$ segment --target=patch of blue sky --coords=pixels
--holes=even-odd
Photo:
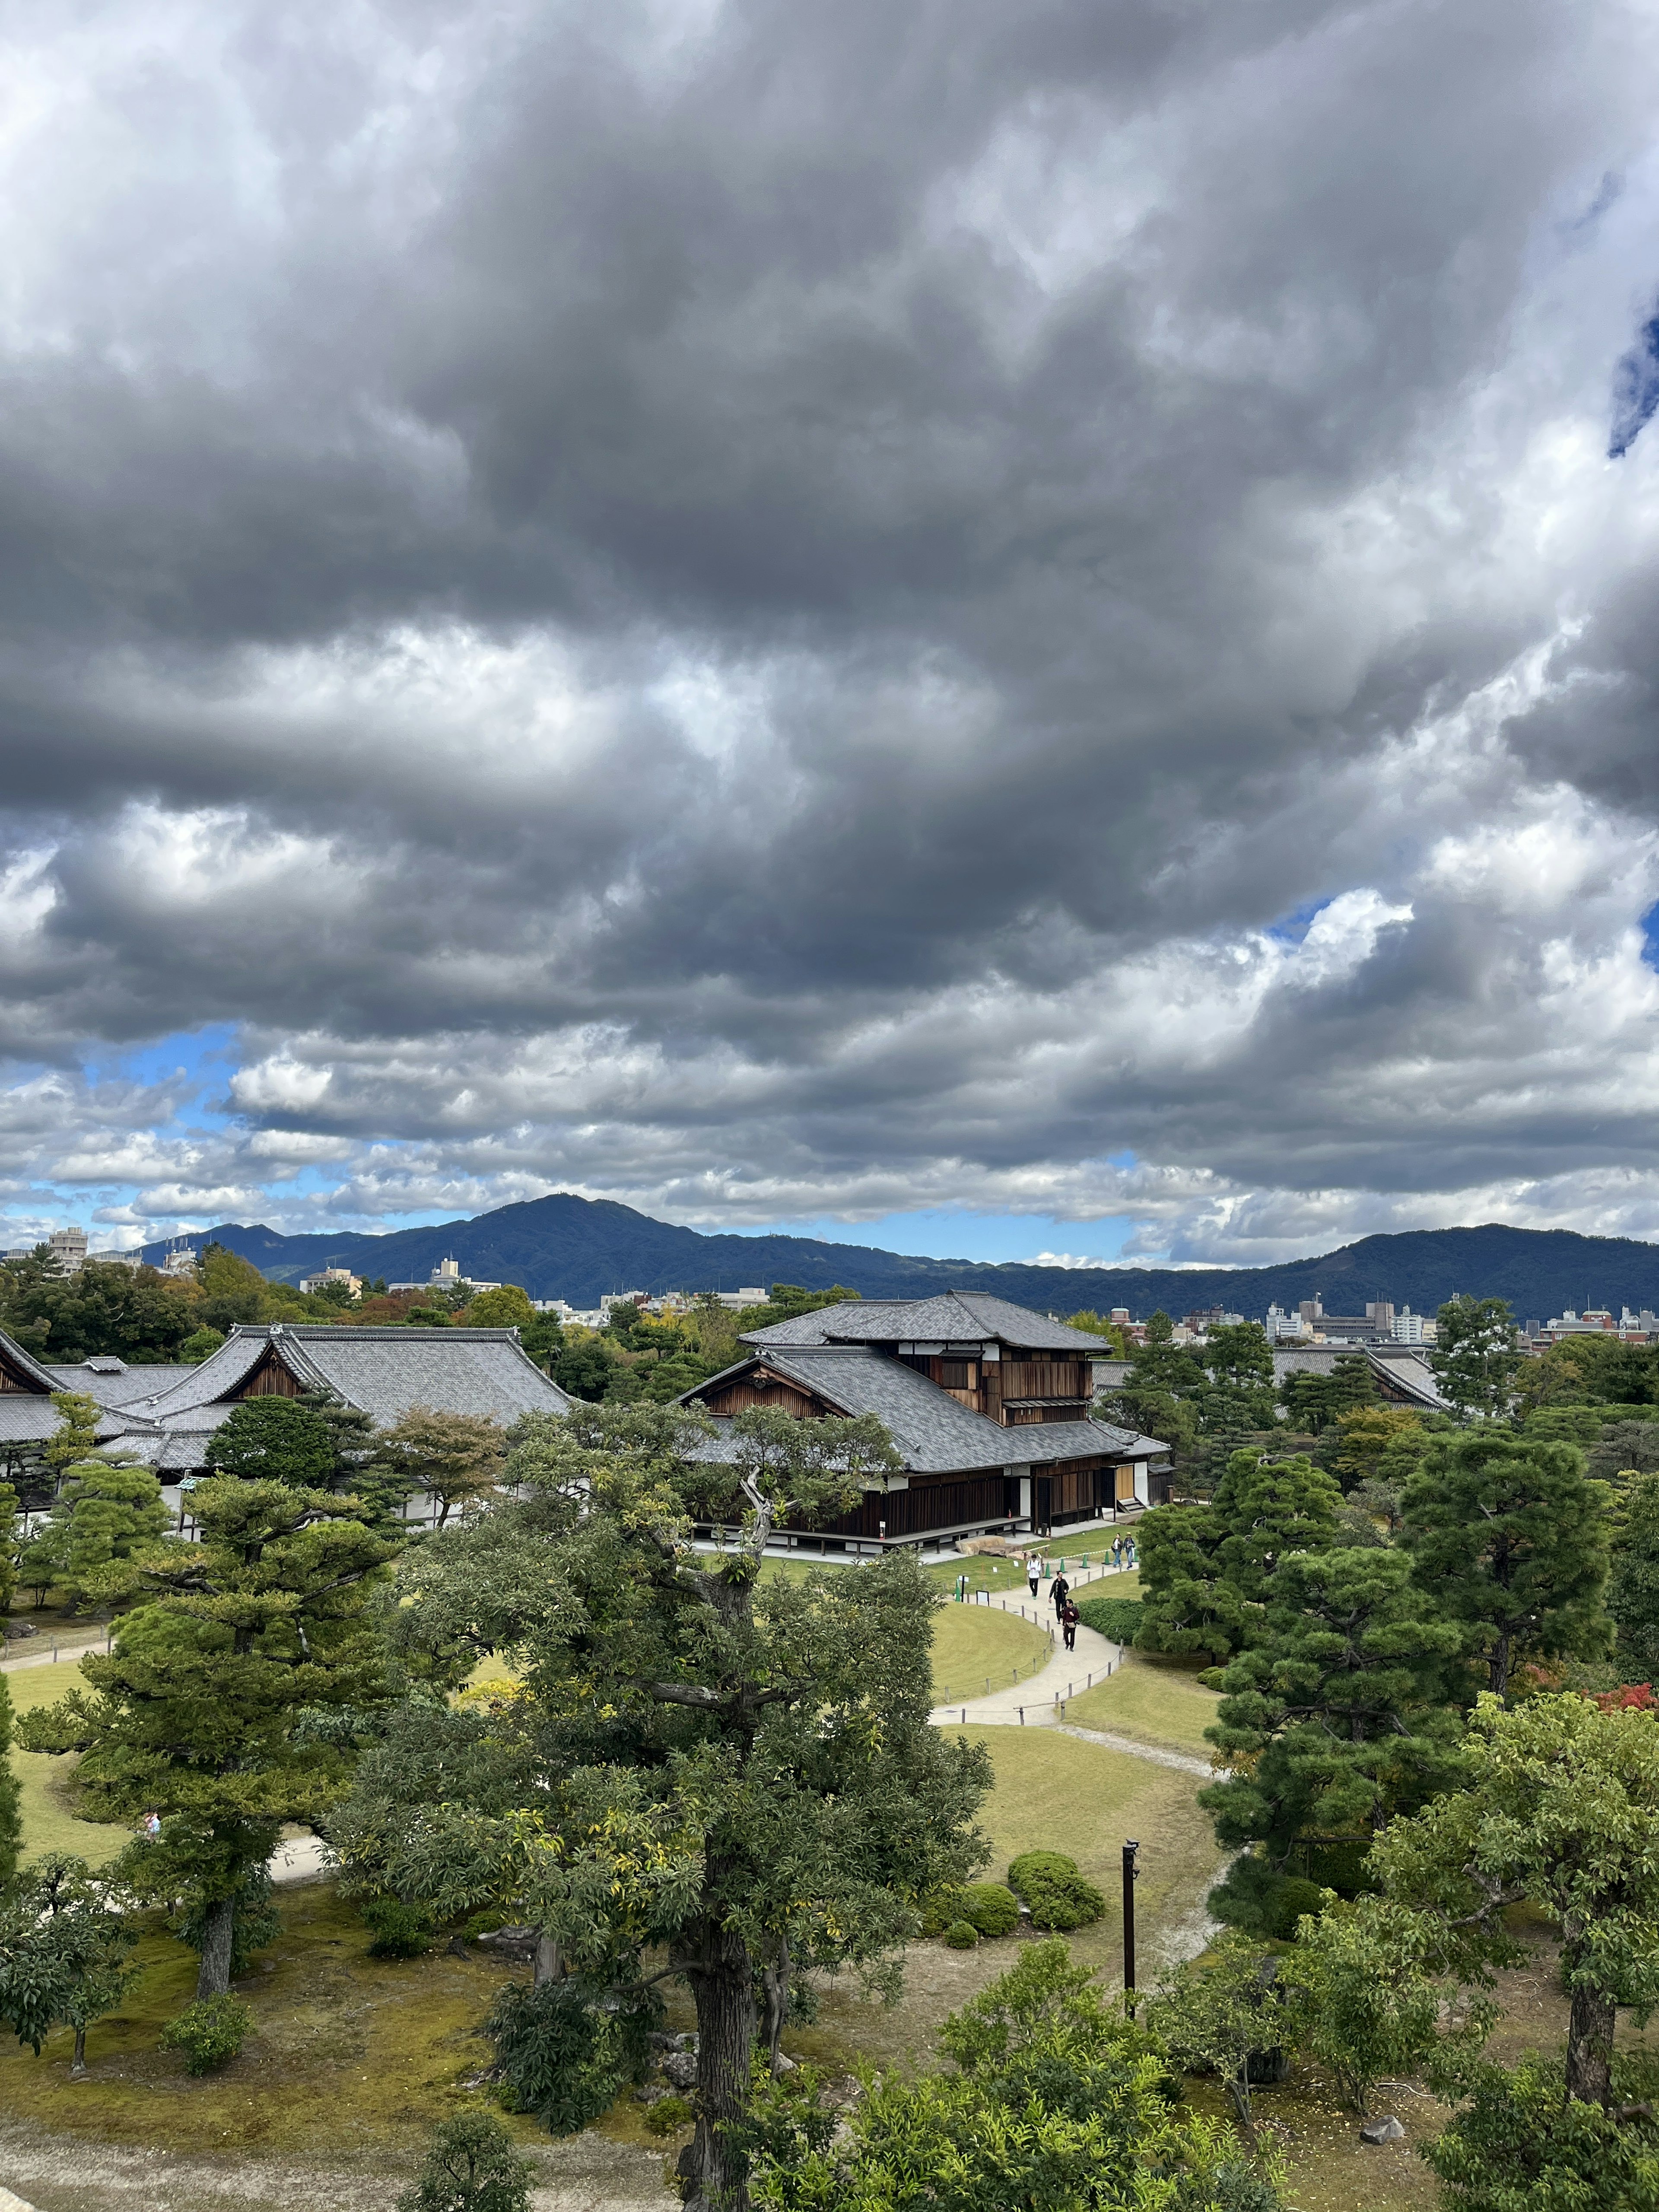
[[[1267,926],[1266,935],[1286,944],[1300,945],[1315,919],[1329,902],[1328,896],[1320,896],[1302,902]]]
[[[1642,959],[1647,964],[1659,970],[1659,903],[1656,903],[1639,917],[1643,937]]]
[[[182,1074],[191,1095],[181,1103],[175,1120],[183,1127],[221,1128],[233,1119],[229,1112],[211,1102],[222,1093],[228,1073],[238,1058],[239,1030],[235,1024],[205,1024],[201,1030],[173,1033],[140,1047],[88,1055],[84,1073],[91,1083],[120,1079],[150,1085],[167,1083]]]
[[[745,1235],[787,1235],[820,1238],[831,1243],[875,1248],[908,1255],[982,1263],[1031,1262],[1041,1254],[1063,1254],[1073,1259],[1109,1262],[1116,1258],[1138,1224],[1129,1217],[1104,1217],[1080,1223],[1044,1216],[1002,1214],[943,1208],[896,1212],[875,1220],[850,1222],[827,1218],[780,1221],[735,1232]]]
[[[1641,327],[1635,344],[1620,360],[1615,370],[1613,398],[1613,417],[1608,449],[1608,459],[1623,459],[1659,407],[1659,313],[1654,313]]]

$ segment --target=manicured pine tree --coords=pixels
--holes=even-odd
[[[1272,1461],[1258,1450],[1241,1450],[1231,1456],[1212,1504],[1223,1533],[1218,1548],[1218,1569],[1248,1605],[1259,1605],[1266,1600],[1268,1583],[1281,1560],[1290,1553],[1322,1550],[1332,1544],[1341,1502],[1340,1491],[1334,1480],[1302,1455]]]
[[[1512,1312],[1503,1298],[1476,1299],[1462,1294],[1438,1308],[1437,1344],[1427,1355],[1442,1395],[1462,1419],[1496,1418],[1508,1413],[1523,1357]]]
[[[325,1419],[313,1406],[299,1400],[272,1395],[254,1397],[238,1403],[210,1439],[204,1458],[204,1473],[251,1480],[276,1480],[302,1489],[326,1488],[336,1474],[335,1441]]]
[[[1209,1504],[1157,1507],[1137,1528],[1144,1612],[1138,1647],[1168,1653],[1206,1653],[1220,1661],[1249,1644],[1260,1628],[1267,1583],[1279,1557],[1289,1551],[1326,1548],[1334,1536],[1342,1498],[1334,1482],[1302,1455],[1269,1462],[1259,1449],[1235,1451]]]
[[[81,1462],[68,1469],[48,1518],[23,1554],[23,1572],[38,1585],[56,1584],[78,1606],[91,1601],[91,1594],[101,1588],[106,1569],[161,1536],[172,1525],[172,1514],[162,1498],[159,1480],[147,1468],[122,1463],[118,1455]]]
[[[1631,1487],[1624,1525],[1613,1551],[1606,1606],[1618,1629],[1615,1657],[1625,1682],[1659,1684],[1659,1475],[1642,1474]]]
[[[46,1443],[42,1455],[59,1481],[68,1468],[90,1458],[97,1448],[97,1429],[103,1413],[95,1400],[83,1392],[59,1392],[52,1394],[52,1401],[62,1425]]]
[[[1453,1770],[1456,1718],[1438,1702],[1444,1671],[1462,1647],[1460,1627],[1440,1616],[1412,1578],[1412,1561],[1401,1553],[1379,1547],[1287,1554],[1273,1571],[1260,1639],[1231,1662],[1218,1681],[1224,1696],[1208,1735],[1233,1767],[1230,1776],[1200,1793],[1224,1846],[1253,1844],[1259,1860],[1282,1872],[1303,1836],[1366,1838],[1400,1805],[1413,1806],[1446,1782]]]
[[[1606,1650],[1610,1630],[1601,1601],[1609,1561],[1603,1492],[1584,1477],[1583,1453],[1569,1443],[1536,1442],[1490,1424],[1439,1439],[1405,1489],[1401,1540],[1412,1553],[1419,1587],[1437,1608],[1463,1626],[1468,1657],[1494,1695],[1503,1698],[1518,1666],[1563,1656],[1591,1657]]]
[[[345,1783],[352,1759],[349,1738],[316,1723],[320,1714],[369,1708],[383,1695],[382,1646],[366,1610],[396,1548],[356,1518],[352,1502],[275,1481],[220,1478],[202,1482],[191,1500],[201,1540],[163,1540],[106,1567],[93,1594],[138,1601],[121,1620],[113,1652],[82,1659],[88,1687],[24,1717],[17,1735],[33,1751],[80,1751],[82,1798],[93,1817],[130,1822],[152,1808],[163,1816],[160,1838],[137,1840],[118,1862],[118,1876],[141,1896],[184,1899],[199,1911],[203,1929],[198,1996],[221,1996],[228,1989],[238,1898],[251,1895],[287,1821],[318,1825]]]

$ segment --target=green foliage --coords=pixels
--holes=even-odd
[[[1214,2071],[1222,2078],[1238,2117],[1248,2124],[1251,2117],[1251,2060],[1285,2051],[1292,2045],[1297,2022],[1276,1957],[1237,1930],[1222,1935],[1200,1960],[1185,1964],[1148,2001],[1147,2024],[1177,2066],[1188,2072]]]
[[[121,1565],[172,1527],[172,1514],[161,1498],[160,1483],[149,1469],[90,1458],[70,1468],[46,1522],[40,1528],[24,1555],[25,1571],[32,1580],[58,1584],[77,1606],[100,1602],[118,1580]]]
[[[228,1970],[230,1980],[240,1979],[247,1972],[258,1952],[267,1948],[282,1933],[283,1923],[276,1905],[274,1887],[265,1863],[246,1867],[234,1893],[234,1917]],[[185,1947],[202,1954],[205,1947],[208,1904],[198,1893],[184,1899],[168,1923]]]
[[[1530,2058],[1511,2071],[1487,2063],[1474,2070],[1468,2101],[1442,2135],[1425,2147],[1423,2154],[1443,2185],[1444,2201],[1462,2212],[1659,2212],[1659,2127],[1638,2111],[1623,2118],[1566,2094],[1560,2067]]]
[[[918,1900],[917,1907],[922,1936],[930,1937],[942,1936],[949,1926],[961,1917],[962,1885],[948,1885],[927,1893]]]
[[[329,1828],[352,1883],[430,1905],[444,1919],[492,1907],[532,1927],[576,1982],[622,1992],[636,1982],[645,1947],[659,1945],[690,1984],[702,2032],[696,2165],[706,2193],[735,2185],[724,2147],[747,2099],[757,1978],[781,1990],[796,1969],[851,1966],[879,1978],[915,1931],[921,1899],[961,1882],[986,1854],[970,1820],[990,1776],[983,1752],[930,1728],[932,1613],[939,1596],[908,1553],[854,1573],[821,1570],[799,1581],[760,1578],[767,1532],[793,1513],[833,1510],[897,1462],[880,1425],[745,1413],[731,1424],[731,1458],[696,1456],[708,1431],[700,1416],[642,1403],[580,1407],[564,1420],[532,1416],[516,1429],[505,1476],[517,1495],[410,1553],[402,1603],[389,1616],[399,1654],[425,1659],[434,1686],[463,1674],[485,1650],[512,1656],[514,1689],[453,1711],[425,1689],[389,1722]],[[725,1556],[697,1555],[688,1540],[690,1520],[732,1516],[745,1507],[742,1540]]]
[[[107,1883],[94,1878],[84,1860],[56,1851],[44,1856],[8,1890],[0,1906],[0,2017],[37,2055],[52,2028],[65,2024],[75,2030],[74,2065],[82,2066],[88,2027],[118,2004],[135,1978],[125,1962],[137,1936],[125,1923]]]
[[[326,1487],[334,1476],[335,1447],[327,1425],[314,1406],[273,1394],[240,1401],[209,1440],[204,1455],[204,1471],[240,1480],[276,1481],[301,1490]]]
[[[1592,1479],[1612,1483],[1624,1474],[1659,1474],[1659,1420],[1597,1421],[1595,1434],[1588,1439],[1579,1436],[1572,1440],[1589,1445],[1587,1472]],[[1527,1421],[1525,1433],[1533,1434],[1534,1424],[1548,1417],[1536,1414]],[[1601,1409],[1589,1409],[1593,1419]]]
[[[954,1922],[945,1930],[944,1940],[948,1948],[960,1950],[975,1948],[980,1941],[980,1931],[971,1921],[963,1918]]]
[[[1460,2027],[1443,2035],[1438,2030],[1442,2012],[1455,1995],[1436,1972],[1440,1946],[1433,1920],[1370,1896],[1320,1912],[1317,1904],[1301,1924],[1297,1951],[1284,1962],[1280,1978],[1298,2000],[1300,2043],[1330,2071],[1351,2109],[1364,2117],[1378,2081],[1417,2074],[1432,2059],[1437,2075],[1470,2060],[1490,2030],[1496,2008],[1481,2001],[1468,2008]]]
[[[538,1318],[526,1291],[518,1285],[507,1285],[477,1294],[465,1309],[467,1327],[532,1328]]]
[[[1659,2002],[1659,1712],[1630,1709],[1604,1711],[1577,1695],[1540,1697],[1507,1711],[1489,1693],[1481,1697],[1468,1725],[1466,1771],[1457,1788],[1384,1832],[1371,1856],[1392,1900],[1437,1919],[1447,1960],[1469,1967],[1506,1961],[1515,1951],[1500,1918],[1506,1905],[1524,1902],[1552,1918],[1559,1935],[1562,1981],[1571,1999],[1567,2051],[1568,2093],[1592,2102],[1607,2102],[1609,2059],[1617,2006],[1632,2005],[1643,2019]]]
[[[1135,1644],[1145,1620],[1146,1608],[1142,1601],[1119,1597],[1092,1597],[1085,1595],[1076,1600],[1079,1618],[1086,1626],[1124,1647]]]
[[[1571,1406],[1596,1407],[1632,1407],[1654,1404],[1658,1375],[1651,1347],[1634,1346],[1598,1332],[1566,1340],[1524,1361],[1521,1368],[1517,1394],[1521,1407],[1528,1417],[1540,1409]]]
[[[1496,1417],[1508,1412],[1524,1357],[1510,1309],[1503,1298],[1458,1296],[1438,1308],[1437,1342],[1427,1356],[1442,1395],[1462,1419]]]
[[[1455,1723],[1437,1705],[1441,1680],[1462,1645],[1458,1628],[1440,1618],[1413,1582],[1411,1561],[1398,1551],[1352,1548],[1285,1555],[1271,1577],[1261,1640],[1231,1662],[1219,1682],[1224,1694],[1207,1736],[1225,1753],[1234,1771],[1200,1793],[1224,1845],[1261,1843],[1275,1865],[1282,1866],[1300,1833],[1362,1833],[1403,1802],[1413,1804],[1450,1778]]]
[[[945,2022],[939,2045],[955,2069],[866,2078],[865,2095],[848,2115],[844,2139],[831,2138],[836,2116],[814,2100],[811,2083],[757,2084],[744,2141],[752,2201],[760,2212],[1275,2212],[1280,2202],[1271,2178],[1254,2168],[1231,2130],[1171,2106],[1164,2062],[1156,2044],[1092,1987],[1090,1969],[1072,1965],[1062,1943],[1032,1945],[1001,1978]]]
[[[67,1364],[99,1356],[116,1356],[133,1364],[155,1364],[176,1358],[178,1347],[200,1322],[193,1289],[167,1281],[155,1269],[89,1261],[73,1273],[63,1274],[48,1261],[34,1257],[0,1263],[0,1325],[40,1358]]]
[[[429,1950],[433,1938],[432,1916],[427,1909],[405,1904],[394,1897],[368,1900],[362,1908],[364,1921],[373,1938],[367,1949],[369,1956],[381,1959],[406,1960],[424,1955]]]
[[[1012,1933],[1019,1923],[1018,1902],[1012,1890],[1002,1883],[978,1882],[966,1885],[960,1893],[961,1917],[969,1922],[981,1936],[993,1939]]]
[[[8,1755],[14,1732],[12,1704],[3,1675],[0,1675],[0,1887],[9,1881],[16,1868],[22,1842],[21,1786]]]
[[[567,1332],[550,1364],[550,1377],[568,1395],[589,1403],[604,1401],[611,1380],[620,1365],[615,1349],[597,1332]]]
[[[1303,1917],[1320,1912],[1326,1895],[1318,1884],[1303,1876],[1282,1876],[1274,1889],[1267,1917],[1267,1932],[1276,1941],[1286,1942],[1296,1941]]]
[[[220,1331],[204,1325],[193,1331],[179,1346],[177,1356],[179,1361],[188,1364],[201,1364],[223,1346],[228,1340]]]
[[[1419,1586],[1442,1612],[1462,1626],[1468,1652],[1500,1697],[1520,1665],[1561,1656],[1592,1657],[1607,1650],[1610,1630],[1601,1601],[1609,1559],[1603,1492],[1584,1477],[1583,1455],[1571,1444],[1534,1442],[1495,1425],[1437,1439],[1405,1492],[1401,1539],[1413,1554]]]
[[[1333,1479],[1301,1455],[1272,1462],[1254,1449],[1232,1453],[1212,1501],[1206,1506],[1167,1506],[1155,1509],[1139,1523],[1140,1587],[1145,1609],[1136,1642],[1142,1650],[1174,1653],[1200,1653],[1224,1660],[1260,1633],[1267,1583],[1281,1555],[1328,1548],[1335,1531],[1341,1496]]]
[[[1064,1854],[1035,1850],[1017,1856],[1009,1868],[1009,1887],[1029,1906],[1035,1928],[1066,1933],[1101,1917],[1106,1908],[1103,1893],[1080,1873],[1074,1861]]]
[[[1607,1607],[1617,1627],[1617,1660],[1621,1680],[1632,1683],[1659,1680],[1659,1474],[1639,1475],[1629,1498],[1626,1521],[1615,1548],[1607,1591]]]
[[[659,2098],[647,2110],[645,2123],[647,2133],[664,2139],[682,2131],[691,2125],[695,2118],[695,2109],[689,2100],[677,2094]]]
[[[198,1322],[227,1333],[233,1326],[254,1324],[281,1316],[284,1310],[304,1314],[307,1302],[297,1291],[268,1283],[257,1266],[214,1241],[207,1245],[198,1259],[195,1273],[200,1293],[194,1308]]]
[[[494,1498],[501,1474],[507,1439],[502,1428],[491,1418],[450,1413],[416,1404],[378,1440],[377,1460],[404,1497],[422,1492],[438,1506],[437,1525],[443,1528],[453,1510],[470,1514]]]
[[[92,1458],[96,1449],[98,1428],[103,1411],[88,1393],[53,1392],[51,1400],[61,1425],[46,1442],[42,1456],[60,1476],[68,1467]]]
[[[1363,1352],[1352,1350],[1339,1352],[1329,1370],[1291,1369],[1285,1376],[1279,1391],[1288,1419],[1295,1429],[1321,1435],[1358,1413],[1375,1409],[1378,1389],[1370,1363]]]
[[[1106,1399],[1108,1413],[1141,1432],[1158,1438],[1179,1451],[1189,1451],[1198,1442],[1200,1429],[1199,1400],[1211,1384],[1211,1377],[1193,1349],[1175,1346],[1170,1340],[1173,1324],[1161,1310],[1149,1321],[1145,1340],[1134,1350],[1124,1382]]]
[[[1332,1462],[1333,1469],[1345,1492],[1368,1485],[1399,1486],[1413,1471],[1428,1442],[1428,1434],[1417,1414],[1406,1408],[1371,1401],[1340,1413],[1336,1419],[1336,1447]]]
[[[497,2068],[517,2109],[534,2115],[556,2137],[576,2134],[609,2107],[626,2079],[643,2080],[649,2057],[648,2035],[661,2014],[653,1992],[640,1991],[626,2007],[617,2003],[600,1980],[573,1976],[532,1984],[509,1983],[501,1989],[485,2021],[485,2032],[495,2044]]]
[[[227,1993],[193,2002],[163,2028],[160,2039],[163,2047],[178,2051],[183,2057],[186,2072],[197,2077],[218,2069],[236,2056],[252,2031],[256,2021],[252,2008],[241,2000]]]
[[[164,1816],[161,1837],[136,1841],[119,1862],[122,1875],[139,1894],[201,1903],[208,1913],[201,1995],[220,1994],[228,1979],[236,1898],[270,1857],[284,1821],[318,1822],[342,1786],[354,1756],[350,1737],[309,1725],[318,1713],[368,1711],[384,1697],[382,1647],[366,1608],[394,1548],[354,1519],[349,1503],[274,1481],[204,1480],[192,1496],[200,1541],[163,1539],[106,1570],[106,1590],[139,1601],[122,1619],[113,1651],[82,1659],[87,1687],[26,1715],[18,1735],[31,1750],[82,1752],[78,1782],[91,1817],[130,1822],[151,1808]]]

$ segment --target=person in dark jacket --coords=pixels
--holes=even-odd
[[[1063,1617],[1064,1608],[1069,1595],[1069,1583],[1062,1571],[1054,1577],[1051,1588],[1051,1595],[1057,1617]]]
[[[1078,1606],[1068,1598],[1062,1607],[1060,1617],[1064,1632],[1064,1648],[1068,1651],[1074,1651],[1077,1626],[1080,1617]]]

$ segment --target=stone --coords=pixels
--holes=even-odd
[[[660,2062],[660,2070],[665,2079],[677,2090],[688,2090],[695,2087],[697,2075],[697,2063],[694,2053],[677,2051],[665,2054]]]
[[[477,1939],[478,1945],[503,1955],[520,1960],[533,1960],[538,1945],[538,1931],[531,1927],[510,1926],[481,1934]]]
[[[1397,2116],[1389,2115],[1364,2124],[1359,2131],[1361,2142],[1368,2145],[1377,2146],[1403,2140],[1407,2132]]]

